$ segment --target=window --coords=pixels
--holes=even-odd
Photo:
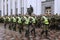
[[[8,14],[8,3],[7,5],[7,16]]]

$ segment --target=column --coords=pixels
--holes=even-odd
[[[12,15],[15,15],[15,0],[12,0]]]
[[[21,8],[20,6],[21,12],[22,15],[22,0],[20,0],[20,4]]]
[[[5,0],[5,15],[7,15],[7,0]]]
[[[22,14],[24,14],[24,0],[22,0]]]
[[[19,14],[19,0],[17,0],[17,11],[18,9],[17,14]]]
[[[28,13],[27,12],[27,1],[29,0],[24,0],[24,14]]]
[[[15,0],[15,13],[17,16],[18,12],[18,7],[17,6],[18,0]]]
[[[2,1],[1,5],[2,11],[1,17],[2,15],[3,17],[3,0]]]
[[[8,15],[11,15],[11,0],[8,0]]]
[[[55,15],[57,12],[60,16],[60,0],[54,0],[54,11]]]
[[[20,0],[20,4],[21,8],[20,7],[21,11],[21,14],[24,14],[24,0]]]
[[[11,16],[13,12],[12,3],[14,1],[10,0],[10,6],[11,10],[10,8],[11,14]]]

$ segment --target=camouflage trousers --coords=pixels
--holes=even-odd
[[[48,25],[44,25],[43,28],[42,32],[41,33],[42,36],[45,32],[46,38],[48,35]]]
[[[22,24],[18,24],[19,33],[23,33],[21,32],[25,29],[23,29],[23,25]]]
[[[4,27],[6,30],[7,26],[8,23],[4,23]]]

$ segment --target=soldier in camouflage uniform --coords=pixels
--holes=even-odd
[[[13,30],[16,31],[16,17],[14,15],[13,20]]]
[[[7,24],[8,26],[8,20],[9,22],[8,16],[6,16],[5,21],[5,25],[4,25],[6,30],[7,27],[8,29]]]
[[[4,21],[4,27],[6,30],[6,16],[3,17]]]
[[[26,32],[25,36],[28,37],[29,37],[29,17],[28,16],[24,16],[25,22],[24,23],[26,27]]]
[[[13,20],[12,16],[10,18],[11,20],[10,24],[11,22],[10,28],[11,26],[11,30],[13,30]]]
[[[7,18],[9,19],[9,30],[11,30],[11,17]]]
[[[44,32],[46,36],[46,38],[48,38],[47,35],[48,37],[48,32],[49,22],[47,16],[46,18],[47,15],[46,14],[41,17],[42,19],[43,27],[43,31],[41,32],[41,36]]]
[[[31,17],[32,21],[31,19],[32,23],[31,26],[32,28],[31,33],[34,32],[34,38],[36,36],[35,33],[36,21],[36,17],[34,16]]]
[[[19,33],[22,33],[23,28],[22,24],[22,20],[21,16],[18,16],[17,19],[18,19],[17,24],[18,22]]]
[[[16,20],[15,16],[12,16],[11,19],[12,27],[13,31],[16,31]]]

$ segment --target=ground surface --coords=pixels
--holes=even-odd
[[[22,32],[22,34],[19,34],[19,32],[11,31],[13,30],[4,29],[3,24],[0,24],[0,40],[29,40],[29,39],[25,37],[25,32]],[[49,35],[48,36],[49,39],[46,39],[44,34],[41,38],[40,32],[41,34],[42,29],[38,28],[36,28],[36,37],[34,39],[33,35],[34,34],[30,35],[30,40],[60,40],[60,31],[53,30],[48,32]]]

